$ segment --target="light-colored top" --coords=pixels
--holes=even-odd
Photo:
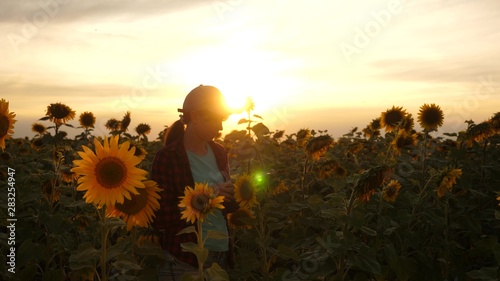
[[[207,143],[207,153],[204,155],[199,155],[187,150],[187,154],[189,161],[194,181],[200,183],[207,183],[210,187],[215,187],[215,184],[224,182],[224,178],[218,168],[214,154],[210,146]],[[216,209],[215,211],[208,215],[202,226],[203,239],[205,238],[209,230],[213,230],[221,232],[228,235],[228,232],[225,217],[220,209]],[[214,239],[208,238],[205,243],[205,247],[210,251],[228,251],[228,239]]]

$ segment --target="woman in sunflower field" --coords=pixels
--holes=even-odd
[[[227,153],[223,147],[213,141],[222,128],[222,123],[230,113],[220,91],[216,87],[200,85],[192,90],[185,98],[182,109],[177,110],[182,113],[180,118],[169,127],[164,136],[164,145],[156,154],[152,166],[151,179],[157,182],[159,187],[163,189],[161,193],[160,208],[156,213],[156,218],[152,225],[159,233],[161,244],[166,256],[166,261],[159,271],[159,280],[181,280],[182,274],[196,274],[198,266],[196,257],[193,253],[182,251],[181,243],[197,242],[195,234],[191,233],[176,235],[188,226],[185,220],[181,219],[181,210],[179,206],[179,198],[184,195],[185,186],[195,187],[195,183],[205,183],[216,191],[218,196],[224,196],[224,210],[217,209],[207,216],[203,224],[204,238],[209,230],[228,233],[226,214],[237,209],[237,205],[234,201],[233,185],[230,181]],[[214,239],[208,238],[203,246],[209,250],[208,258],[205,264],[210,265],[214,262],[227,269],[230,261],[229,239]],[[194,212],[203,212],[206,197],[192,198],[192,204],[200,204],[199,208],[192,208]],[[187,221],[194,220],[188,216]]]

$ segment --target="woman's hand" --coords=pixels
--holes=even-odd
[[[226,201],[234,200],[234,186],[231,181],[226,181],[228,182],[225,182],[217,184],[216,185],[214,189],[217,190],[218,190],[218,196],[224,196]]]

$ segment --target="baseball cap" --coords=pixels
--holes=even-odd
[[[227,116],[232,113],[227,104],[224,97],[220,91],[220,90],[213,86],[205,85],[199,85],[199,86],[190,91],[186,97],[183,104],[183,109],[179,108],[178,112],[186,113],[194,111],[199,111],[203,110],[208,111],[225,116]]]

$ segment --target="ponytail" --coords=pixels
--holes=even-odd
[[[184,124],[181,120],[177,120],[168,128],[164,134],[163,141],[163,146],[166,146],[182,138],[184,134],[185,129]]]

